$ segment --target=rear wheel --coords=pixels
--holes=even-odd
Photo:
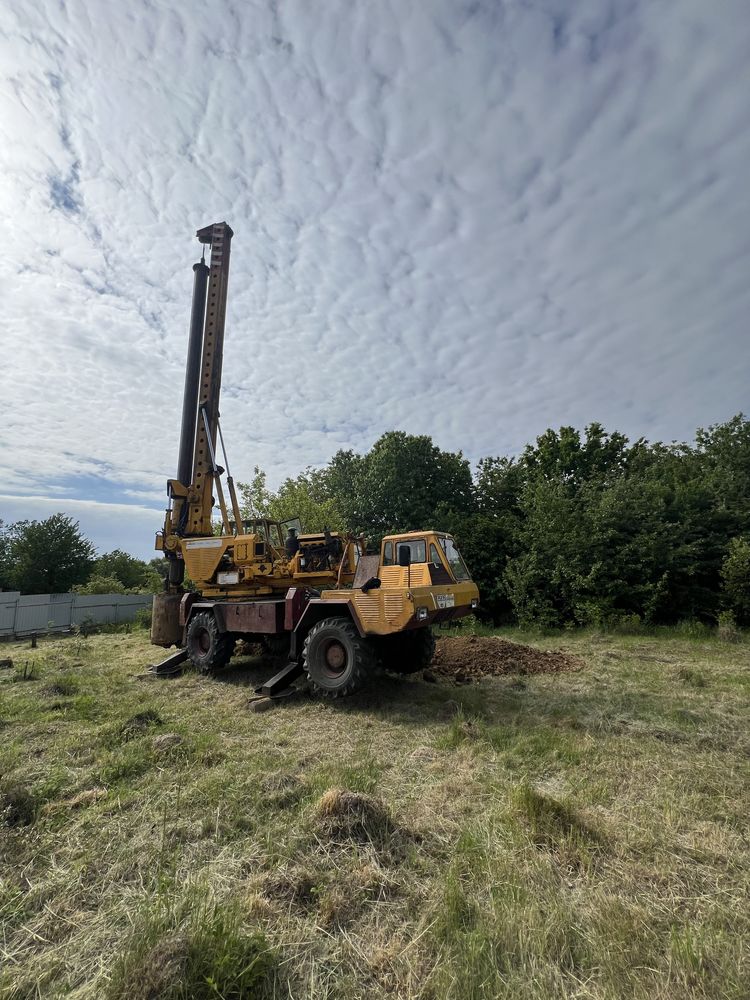
[[[435,650],[435,639],[431,629],[427,626],[418,629],[383,637],[381,651],[381,659],[384,669],[401,674],[408,674],[415,673],[429,666],[434,656]]]
[[[352,622],[344,618],[330,618],[323,620],[312,627],[305,640],[303,652],[303,665],[314,691],[322,696],[333,698],[348,695],[361,688],[374,673],[376,662],[374,651],[369,641],[361,636]]]
[[[220,631],[215,617],[211,612],[201,612],[190,620],[187,631],[187,640],[186,644],[189,658],[196,668],[203,673],[210,673],[227,665],[233,652],[235,640],[231,635]]]

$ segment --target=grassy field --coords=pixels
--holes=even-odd
[[[334,705],[300,698],[258,715],[247,706],[252,685],[268,675],[258,661],[242,660],[217,680],[194,675],[160,681],[138,677],[155,653],[141,632],[2,646],[15,668],[0,671],[0,997],[20,998],[347,998],[747,998],[750,994],[750,724],[750,645],[706,639],[579,634],[521,639],[546,648],[564,646],[583,660],[578,672],[488,679],[472,687],[384,677],[374,692]]]

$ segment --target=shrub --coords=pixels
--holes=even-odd
[[[150,630],[152,623],[152,607],[144,607],[136,610],[134,621],[137,626],[146,630]]]
[[[734,615],[731,611],[724,611],[719,614],[718,621],[717,635],[720,640],[727,642],[735,642],[739,641],[741,634],[737,626]]]
[[[750,624],[750,541],[741,537],[735,537],[730,541],[727,555],[722,565],[721,572],[725,599],[733,615],[733,623]]]

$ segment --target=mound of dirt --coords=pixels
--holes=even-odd
[[[583,666],[578,658],[557,650],[542,650],[494,636],[460,636],[438,638],[434,659],[429,669],[433,674],[453,680],[457,683],[467,683],[488,676],[537,674],[577,670]]]

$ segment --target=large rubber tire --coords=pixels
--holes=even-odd
[[[428,627],[422,627],[418,629],[383,637],[380,653],[381,662],[384,669],[404,675],[417,672],[429,666],[434,656],[436,643],[432,630]]]
[[[369,640],[360,636],[355,626],[350,620],[341,617],[324,619],[313,626],[305,639],[303,650],[303,666],[314,693],[330,699],[349,695],[363,687],[374,674],[376,667],[376,656]]]
[[[207,674],[225,667],[231,658],[235,642],[234,637],[227,633],[222,633],[219,629],[215,616],[210,612],[202,612],[195,615],[188,624],[186,645],[189,658],[198,671]]]

